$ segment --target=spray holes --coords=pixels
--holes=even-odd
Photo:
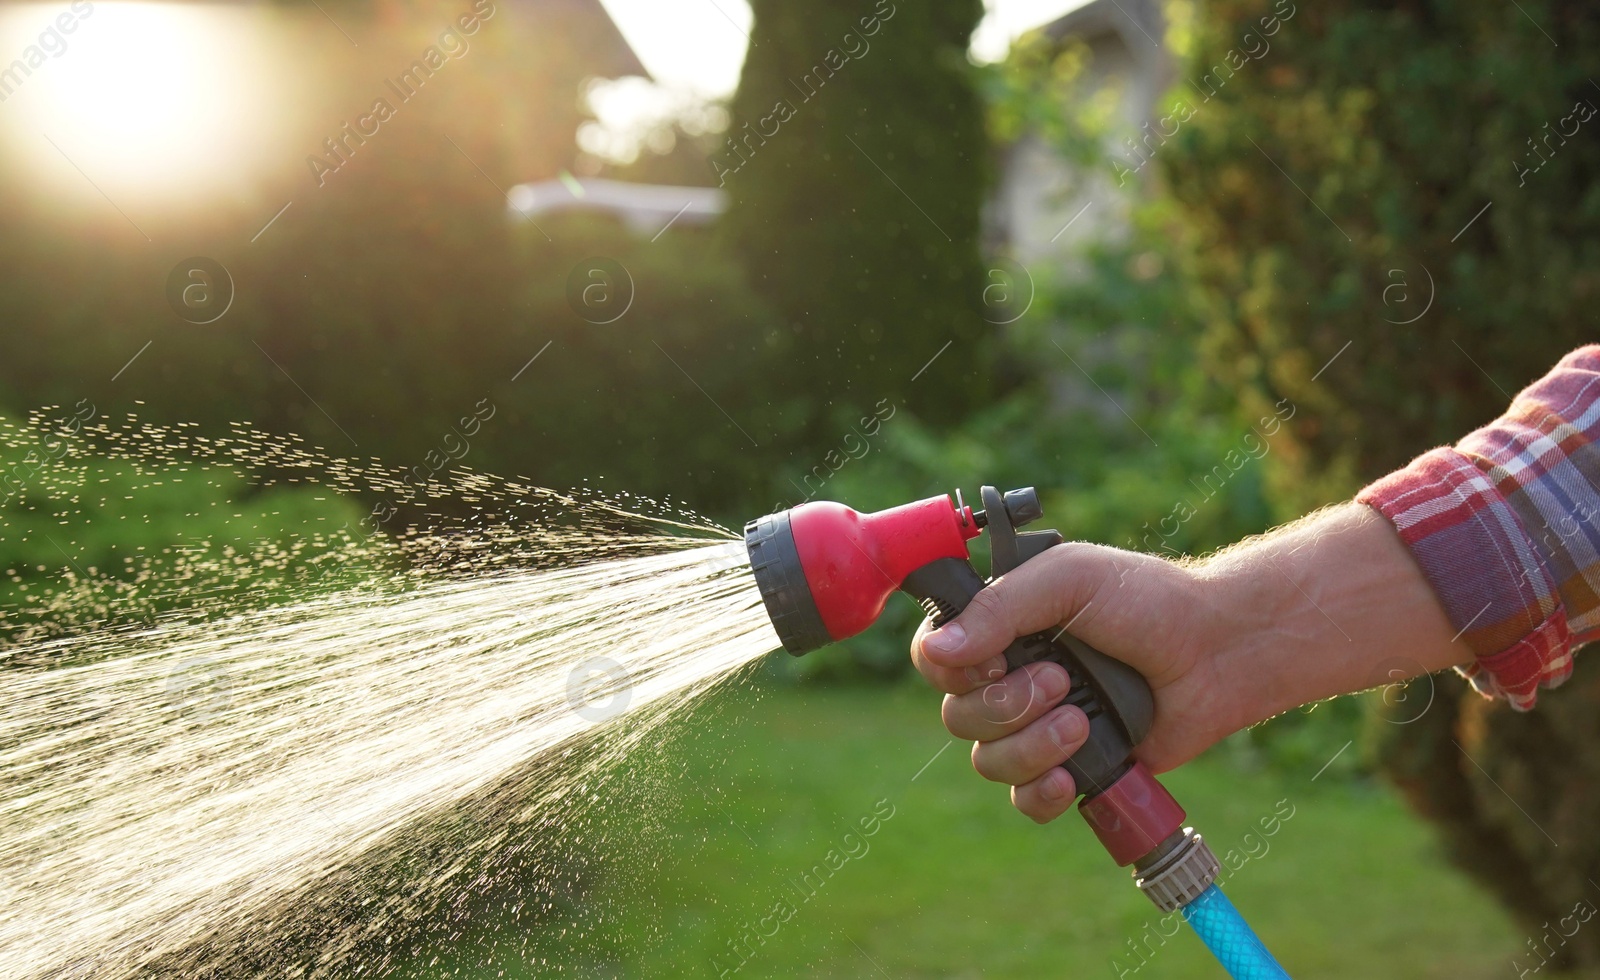
[[[625,667],[610,657],[594,656],[576,665],[567,676],[567,703],[579,717],[596,724],[603,723],[626,711],[632,695],[632,679]]]
[[[207,721],[227,710],[231,702],[232,679],[228,667],[208,658],[190,658],[179,663],[166,678],[165,691],[167,703],[184,719],[199,722]]]

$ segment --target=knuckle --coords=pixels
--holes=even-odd
[[[961,694],[967,689],[960,671],[956,671],[930,662],[920,656],[913,656],[913,665],[921,677],[929,684],[945,694]]]
[[[937,666],[927,661],[918,651],[913,650],[912,662],[915,668],[923,677],[931,682],[936,682],[943,672]]]
[[[1062,751],[1047,737],[1033,739],[1028,756],[1028,761],[1031,773],[1031,778],[1037,778],[1043,776],[1064,760]]]
[[[1044,824],[1056,819],[1070,807],[1075,796],[1075,787],[1072,783],[1070,775],[1066,774],[1065,793],[1058,798],[1052,796],[1047,798],[1043,789],[1044,779],[1055,778],[1049,770],[1044,775],[1024,784],[1012,787],[1012,798],[1014,806],[1037,823]]]
[[[978,700],[983,696],[976,691],[965,694],[946,694],[941,710],[941,718],[947,730],[956,738],[981,740],[990,736],[991,726],[985,720],[986,711]]]
[[[966,694],[974,690],[973,684],[958,671],[953,671],[947,668],[941,669],[930,668],[929,672],[925,675],[932,686],[944,693],[957,696]]]
[[[1077,796],[1078,791],[1075,780],[1069,772],[1063,771],[1064,793],[1061,801],[1057,806],[1057,813],[1063,812],[1072,805]]]
[[[1087,719],[1081,716],[1077,709],[1070,707],[1063,707],[1055,710],[1045,720],[1045,733],[1048,738],[1048,744],[1044,749],[1052,752],[1052,757],[1069,755],[1081,748],[1089,733]]]
[[[984,742],[974,742],[971,754],[971,760],[973,768],[979,775],[988,780],[998,782],[1005,781],[1000,779],[990,752],[986,751]]]
[[[1019,571],[1025,570],[1029,575],[1039,576],[1056,583],[1069,583],[1081,574],[1086,562],[1085,545],[1081,542],[1067,542],[1048,549],[1021,567]]]
[[[1116,550],[1105,546],[1080,542],[1071,542],[1057,548],[1050,549],[1046,554],[1052,561],[1051,569],[1063,584],[1069,603],[1080,607],[1107,589],[1116,587],[1124,573],[1128,571],[1127,563],[1115,560]]]
[[[997,583],[981,590],[975,595],[961,616],[968,617],[966,625],[975,623],[981,627],[1000,628],[1008,626],[1010,622],[1008,604],[1004,589]]]
[[[1011,799],[1013,807],[1037,824],[1046,824],[1055,816],[1041,806],[1040,802],[1029,790],[1027,786],[1013,786],[1011,790]]]
[[[959,725],[959,696],[952,694],[946,694],[941,705],[941,721],[949,732],[953,735],[957,734],[957,729]]]
[[[1094,547],[1081,542],[1066,542],[1058,546],[1049,548],[1034,561],[1043,561],[1042,568],[1058,574],[1081,566],[1086,557],[1086,548]]]
[[[979,693],[982,702],[986,708],[997,710],[1003,710],[1012,703],[1019,690],[1014,677],[1008,677],[998,682],[989,684],[984,686]]]
[[[1032,673],[1018,671],[1002,682],[983,687],[981,695],[985,718],[996,725],[1011,726],[1020,721],[1034,706],[1036,700]]]

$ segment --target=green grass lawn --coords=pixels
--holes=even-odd
[[[484,920],[450,946],[431,948],[405,976],[461,978],[718,976],[759,977],[1091,977],[1129,975],[1157,978],[1215,978],[1222,972],[1185,926],[1138,961],[1127,944],[1155,924],[1155,911],[1100,848],[1076,813],[1041,828],[1009,809],[1006,791],[971,772],[965,744],[952,744],[937,722],[938,696],[920,687],[823,689],[782,687],[759,681],[719,693],[634,762],[573,838],[604,857],[585,894],[551,917],[529,922]],[[1473,978],[1508,975],[1523,938],[1489,899],[1443,862],[1429,832],[1388,793],[1369,783],[1304,773],[1245,773],[1213,755],[1165,778],[1219,855],[1252,853],[1226,882],[1228,892],[1292,975],[1299,977]],[[809,898],[795,886],[812,868],[825,882]],[[1293,815],[1265,837],[1257,822],[1292,808]],[[728,944],[748,942],[742,967]]]

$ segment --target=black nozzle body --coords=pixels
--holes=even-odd
[[[785,650],[798,657],[832,642],[805,577],[791,527],[789,512],[785,511],[750,521],[745,528],[745,541],[750,562],[765,608]]]
[[[1070,691],[1063,701],[1081,708],[1089,719],[1090,737],[1065,765],[1081,793],[1094,795],[1116,783],[1133,765],[1133,752],[1153,723],[1154,705],[1149,685],[1137,671],[1091,647],[1062,630],[1049,630],[1014,640],[1005,651],[1009,671],[1044,659],[1057,663],[1069,671]],[[1000,494],[994,487],[981,488],[986,530],[990,537],[992,578],[1000,576],[1063,542],[1056,531],[1020,532],[1016,529],[1043,516],[1037,494],[1031,487]],[[936,627],[957,616],[987,584],[968,561],[942,559],[916,570],[903,581],[902,589],[918,601]]]

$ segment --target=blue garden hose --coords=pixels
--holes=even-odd
[[[1288,980],[1288,976],[1215,883],[1222,866],[1197,832],[1187,827],[1163,841],[1147,855],[1135,863],[1134,876],[1139,889],[1163,912],[1179,911],[1233,980]]]
[[[1205,944],[1234,980],[1288,980],[1288,975],[1272,956],[1226,896],[1215,884],[1211,884],[1195,899],[1182,907],[1182,914]]]

